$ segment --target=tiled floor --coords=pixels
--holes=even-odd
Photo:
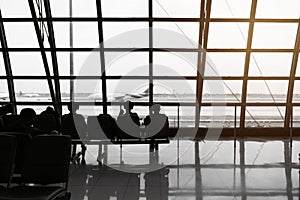
[[[118,145],[108,145],[103,156],[105,165],[99,167],[97,163],[98,146],[88,146],[88,151],[86,156],[87,166],[73,164],[71,167],[69,188],[72,194],[72,200],[87,200],[124,199],[128,200],[143,199],[153,200],[166,199],[196,199],[211,200],[220,199],[224,200],[231,199],[245,199],[252,200],[269,199],[273,200],[298,199],[299,188],[298,165],[298,152],[300,152],[300,142],[294,141],[291,148],[289,141],[237,141],[235,149],[233,141],[201,141],[197,142],[189,140],[174,140],[169,144],[161,145],[158,154],[149,153],[147,145],[137,145],[123,146],[122,151]]]

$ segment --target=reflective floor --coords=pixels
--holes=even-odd
[[[257,200],[262,199],[283,200],[298,199],[299,190],[298,157],[300,150],[300,142],[294,140],[291,147],[289,141],[253,141],[215,141],[194,141],[186,139],[184,140],[172,140],[170,144],[163,144],[159,146],[159,151],[149,153],[149,145],[125,145],[121,148],[117,145],[103,145],[99,154],[99,147],[89,145],[86,157],[86,165],[72,163],[70,175],[69,189],[74,200],[115,199],[129,200],[142,199],[154,200],[163,199],[207,199],[242,199]],[[104,164],[98,165],[97,158]]]

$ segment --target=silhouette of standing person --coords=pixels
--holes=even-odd
[[[81,163],[85,165],[85,153],[87,148],[86,147],[83,143],[80,136],[85,137],[87,132],[87,125],[83,116],[83,115],[77,113],[78,108],[79,110],[79,105],[75,103],[69,103],[68,106],[69,113],[62,116],[61,129],[62,133],[66,135],[70,135],[72,139],[80,140],[81,148],[81,152],[80,152],[76,154],[76,148],[77,144],[73,144],[72,159],[73,160],[78,160],[81,154],[82,158]]]

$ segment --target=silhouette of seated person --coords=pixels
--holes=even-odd
[[[7,104],[1,107],[0,108],[0,131],[4,131],[5,128],[3,127],[5,127],[3,122],[2,120],[2,116],[3,116],[9,113],[13,113],[13,105],[11,104]]]
[[[150,111],[150,115],[146,116],[144,120],[145,129],[146,133],[146,137],[151,138],[161,138],[168,137],[168,132],[169,126],[168,117],[164,114],[160,113],[160,111],[161,109],[159,104],[155,104],[151,106]]]
[[[50,106],[49,105],[46,109],[46,110],[43,111],[39,114],[42,115],[52,115],[55,120],[56,124],[56,125],[60,131],[60,129],[59,114]]]
[[[84,164],[85,162],[85,153],[87,148],[86,147],[82,141],[80,135],[85,138],[87,131],[87,125],[83,116],[83,115],[77,113],[78,108],[79,110],[79,105],[75,103],[69,103],[68,106],[69,113],[62,116],[61,126],[61,130],[63,134],[68,135],[70,135],[72,139],[80,140],[79,142],[81,145],[81,152],[80,152],[76,154],[76,148],[77,144],[73,144],[72,159],[74,161],[78,161],[81,154],[82,158],[81,163]]]
[[[7,125],[5,129],[5,131],[21,132],[28,133],[33,137],[37,135],[44,134],[48,134],[55,133],[55,130],[52,131],[54,132],[47,132],[43,130],[37,128],[33,126],[36,116],[36,112],[31,108],[25,108],[21,110],[20,114],[20,118],[19,120]]]
[[[118,117],[117,118],[117,125],[119,128],[119,132],[120,132],[128,136],[130,137],[128,138],[139,138],[140,136],[140,122],[139,117],[137,113],[132,112],[133,107],[134,107],[132,102],[130,101],[126,101],[124,104],[125,114],[124,112],[121,108],[120,113]]]

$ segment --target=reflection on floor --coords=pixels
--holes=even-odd
[[[235,146],[233,141],[206,141],[174,140],[168,145],[161,145],[158,153],[149,153],[146,145],[136,146],[125,146],[121,149],[115,145],[109,145],[102,148],[106,151],[102,156],[105,165],[99,166],[96,160],[99,146],[89,146],[86,167],[74,164],[71,167],[69,187],[73,200],[116,199],[128,200],[143,199],[151,200],[166,199],[202,199],[206,200],[213,199],[246,199],[257,200],[261,199],[284,200],[298,199],[299,190],[298,157],[300,150],[300,142],[294,141],[291,148],[289,141],[237,141]],[[142,152],[147,151],[147,155]]]

